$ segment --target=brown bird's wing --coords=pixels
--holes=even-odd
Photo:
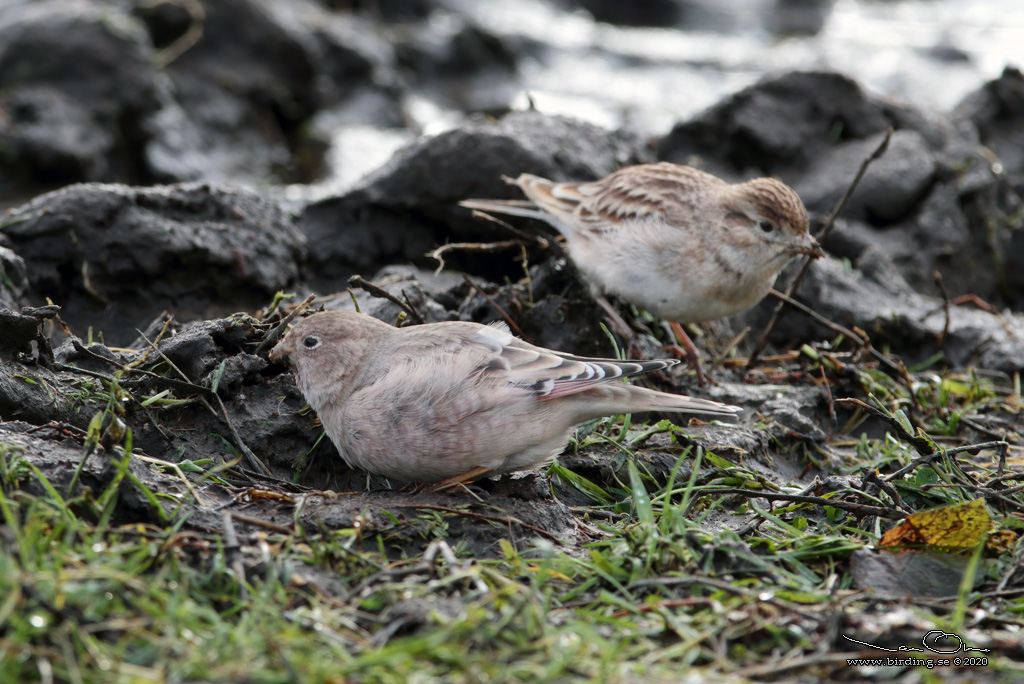
[[[625,224],[657,219],[673,225],[680,225],[691,220],[692,208],[712,186],[726,184],[722,180],[693,168],[664,162],[657,164],[644,164],[626,167],[600,180],[587,183],[556,183],[527,174],[520,175],[516,183],[537,206],[558,218],[562,224],[576,225],[576,231],[598,231],[615,230]]]
[[[576,356],[537,347],[514,337],[503,324],[489,326],[480,330],[473,340],[490,346],[494,352],[478,370],[484,376],[505,376],[511,384],[531,390],[538,399],[551,399],[580,393],[602,383],[667,367],[676,364],[676,360],[630,361],[617,361]]]

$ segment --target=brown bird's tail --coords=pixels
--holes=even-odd
[[[460,206],[479,211],[531,218],[545,222],[549,222],[549,218],[532,202],[528,200],[509,200],[470,199],[459,202]]]
[[[502,177],[507,183],[518,186],[529,199],[525,200],[505,200],[471,199],[460,202],[460,206],[481,211],[526,217],[543,221],[551,225],[564,235],[568,236],[573,212],[584,196],[578,191],[579,183],[556,183],[535,175],[524,173],[517,178]]]

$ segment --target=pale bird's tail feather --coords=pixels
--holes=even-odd
[[[609,383],[589,390],[586,394],[589,400],[581,412],[588,415],[583,420],[624,413],[636,413],[658,411],[705,414],[723,417],[736,418],[743,408],[711,400],[673,394],[622,383]]]

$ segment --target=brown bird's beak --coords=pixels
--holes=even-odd
[[[808,243],[800,250],[802,254],[813,256],[815,258],[822,258],[827,256],[817,241],[812,237],[808,236]]]

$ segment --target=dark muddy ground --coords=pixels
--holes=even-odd
[[[52,495],[45,483],[84,502],[113,486],[118,493],[112,519],[201,535],[226,534],[226,510],[236,535],[291,534],[298,530],[352,530],[362,542],[352,551],[418,557],[440,535],[458,541],[460,553],[482,560],[502,557],[504,542],[545,545],[581,558],[602,534],[595,521],[629,516],[602,510],[600,492],[630,491],[630,458],[655,490],[671,478],[747,487],[729,468],[740,468],[762,486],[818,496],[853,489],[886,495],[871,483],[866,443],[909,442],[920,429],[947,447],[984,444],[978,459],[1005,457],[1009,473],[1020,473],[1020,373],[1024,366],[1024,75],[1011,67],[946,113],[872,97],[842,73],[794,72],[768,77],[652,140],[541,112],[484,107],[448,132],[417,139],[344,193],[305,203],[247,189],[234,181],[273,176],[278,183],[315,181],[322,168],[325,141],[310,135],[310,121],[328,111],[348,122],[403,125],[399,102],[410,91],[488,80],[491,94],[514,91],[517,62],[540,48],[508,44],[467,21],[441,38],[422,29],[438,9],[430,3],[312,3],[300,12],[251,0],[192,3],[46,1],[10,3],[0,12],[0,201],[9,208],[0,227],[0,444],[32,465],[39,477],[4,476],[4,497]],[[550,474],[527,473],[448,494],[412,493],[347,469],[309,411],[288,370],[266,358],[283,320],[306,295],[317,294],[313,309],[359,309],[393,323],[403,307],[348,284],[356,274],[376,284],[427,321],[505,319],[533,343],[580,354],[612,356],[616,350],[583,283],[542,226],[521,222],[514,233],[456,206],[461,198],[516,196],[500,177],[526,172],[559,179],[593,179],[629,164],[659,160],[693,164],[731,180],[773,174],[797,189],[820,230],[864,161],[889,136],[888,147],[870,166],[823,243],[829,257],[811,264],[794,297],[816,316],[787,307],[770,330],[760,364],[747,365],[778,302],[770,298],[741,317],[699,325],[694,333],[717,382],[704,391],[684,368],[654,382],[662,389],[708,396],[747,408],[738,425],[656,422],[629,432],[616,420],[587,426]],[[620,304],[648,355],[660,355],[666,332],[650,316]],[[737,503],[701,518],[704,531],[751,530],[749,511]],[[325,593],[344,601],[352,587],[314,563],[306,569]],[[973,478],[1006,517],[1021,516],[1024,506]],[[871,396],[880,400],[876,411],[839,400]],[[1019,591],[1020,574],[1008,571],[999,591]],[[888,418],[899,408],[910,422],[902,434]],[[720,460],[691,471],[698,450]],[[909,510],[890,505],[881,530]],[[1021,652],[1000,641],[1003,657],[1020,664]],[[860,616],[846,616],[846,627],[871,631]],[[988,402],[970,403],[971,388],[982,388]],[[121,461],[128,429],[133,458]],[[429,254],[448,243],[474,246]],[[819,652],[836,637],[817,635]],[[246,556],[249,572],[266,560]],[[883,474],[900,467],[883,459]]]

